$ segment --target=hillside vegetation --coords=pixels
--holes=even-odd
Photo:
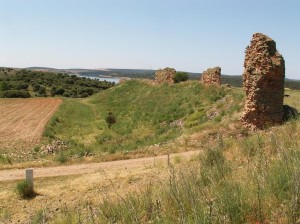
[[[80,100],[66,99],[58,112],[51,120],[45,131],[44,135],[50,139],[59,139],[65,142],[69,145],[69,149],[61,152],[60,156],[68,158],[93,153],[101,155],[119,153],[125,153],[148,146],[158,144],[163,144],[180,136],[186,132],[191,132],[202,129],[209,125],[213,126],[221,122],[224,116],[229,116],[241,108],[240,100],[244,96],[239,92],[235,93],[235,91],[221,87],[214,87],[204,86],[198,82],[194,81],[185,82],[174,85],[153,85],[146,82],[133,80],[124,83],[89,98]],[[115,116],[117,122],[109,127],[105,119],[110,112]]]
[[[10,68],[0,68],[0,97],[9,98],[20,98],[37,97],[60,96],[77,98],[78,97],[86,97],[94,94],[102,90],[112,87],[114,83],[103,81],[94,80],[86,78],[81,78],[74,75],[69,75],[61,73],[46,72],[40,71],[34,71],[22,69],[23,70],[18,70]]]

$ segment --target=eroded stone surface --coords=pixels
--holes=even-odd
[[[164,83],[173,84],[174,82],[174,80],[173,79],[176,74],[176,70],[172,68],[170,68],[166,67],[168,68],[158,70],[155,74],[155,82],[161,84],[159,83]]]
[[[281,124],[283,121],[283,105],[284,89],[285,67],[285,63],[283,57],[276,49],[276,42],[266,35],[259,33],[254,34],[250,44],[246,49],[245,56],[243,78],[243,83],[246,93],[246,99],[242,121],[245,126],[254,129],[260,129],[277,124]]]
[[[221,83],[221,68],[219,67],[213,67],[215,68],[210,68],[203,72],[201,78],[201,82],[204,84],[213,85],[211,84],[220,85]]]

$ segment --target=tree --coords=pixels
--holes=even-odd
[[[46,96],[46,88],[44,86],[40,86],[39,90],[38,91],[39,95],[44,96]]]
[[[29,92],[24,90],[6,90],[8,91],[3,91],[2,97],[7,98],[29,98],[30,96]]]
[[[1,83],[0,81],[0,91],[3,91],[10,90],[10,88],[7,82],[6,81],[2,81]]]
[[[115,124],[116,123],[116,119],[115,115],[111,112],[109,112],[108,115],[105,120],[106,120],[107,124],[108,124],[108,128],[110,128],[112,124]]]

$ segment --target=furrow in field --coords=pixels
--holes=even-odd
[[[2,115],[2,119],[3,118],[0,122],[0,124],[4,124],[0,126],[0,133],[1,131],[1,130],[5,130],[7,126],[18,121],[18,120],[22,119],[23,116],[27,114],[35,108],[38,103],[36,100],[30,100],[32,101],[24,100],[24,102],[20,103],[20,105],[17,109],[11,110],[10,110],[6,113],[10,114],[8,116]]]
[[[9,141],[24,140],[27,142],[38,141],[40,138],[45,125],[61,103],[61,99],[55,99],[44,98],[40,99],[32,99],[6,100],[0,100],[1,113],[9,115],[0,120],[0,142],[4,143]],[[2,107],[3,101],[5,102],[5,107]]]
[[[18,110],[18,114],[13,118],[7,118],[7,120],[11,120],[7,122],[7,123],[0,127],[0,139],[2,135],[3,136],[8,135],[14,128],[15,127],[26,117],[31,116],[35,111],[37,109],[41,106],[37,101],[32,101],[34,102],[28,102],[29,106],[22,110]]]

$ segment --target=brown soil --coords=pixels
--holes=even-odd
[[[40,140],[45,126],[51,117],[58,108],[62,101],[61,99],[53,98],[35,98],[33,99],[0,99],[0,144],[2,149],[8,148],[13,149],[20,149],[25,150],[30,148],[37,144]]]

